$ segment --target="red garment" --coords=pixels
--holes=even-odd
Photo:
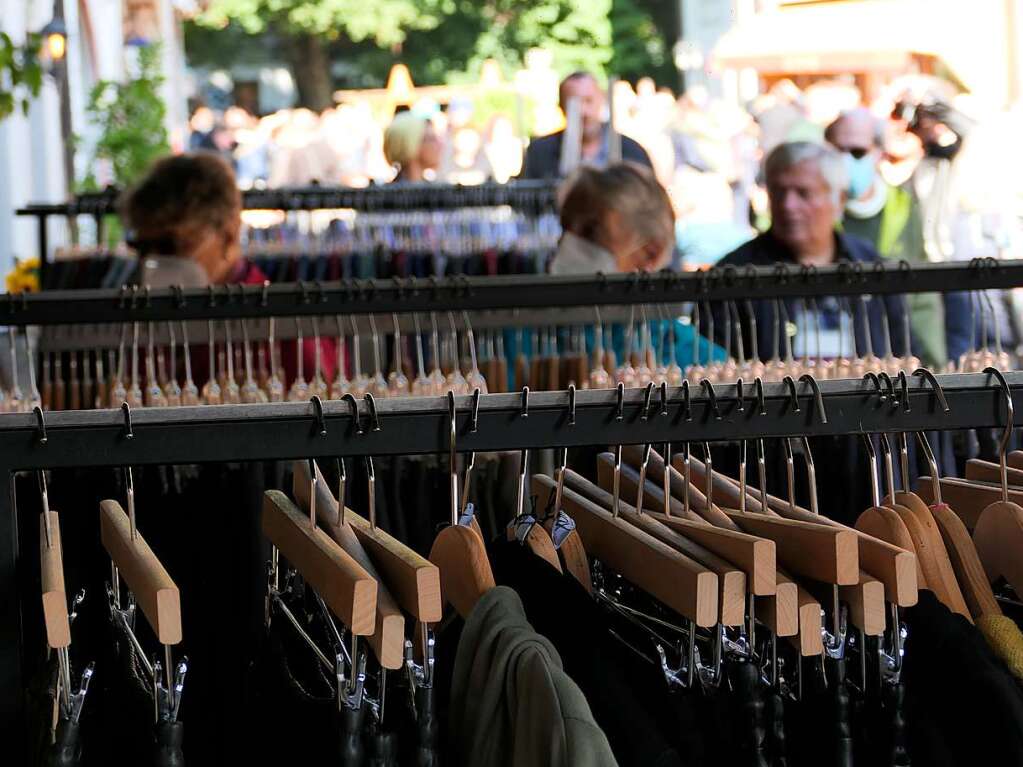
[[[320,359],[321,375],[328,385],[335,379],[337,371],[337,348],[336,339],[331,335],[320,335]],[[302,352],[303,366],[303,377],[308,382],[312,380],[315,374],[316,345],[312,333],[311,321],[302,320],[303,338]],[[267,277],[258,266],[241,258],[237,263],[229,279],[232,284],[261,285],[267,281]],[[284,369],[285,387],[290,387],[297,374],[298,363],[296,353],[296,341],[288,340],[281,343],[282,365]]]

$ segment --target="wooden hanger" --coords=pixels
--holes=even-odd
[[[972,481],[978,481],[1000,483],[1001,479],[1001,470],[999,464],[979,459],[971,459],[966,462],[965,479]],[[1008,485],[1018,487],[1023,486],[1023,470],[1006,466]]]
[[[370,645],[383,668],[394,670],[403,667],[404,659],[405,619],[401,610],[368,554],[359,541],[347,516],[343,523],[338,519],[336,503],[320,472],[316,468],[316,483],[311,482],[308,461],[294,461],[293,466],[293,494],[305,512],[312,508],[311,485],[315,484],[315,510],[317,519],[323,517],[329,520],[324,530],[330,538],[356,562],[374,581],[378,588],[374,613],[374,629],[368,633]]]
[[[44,509],[40,517],[40,550],[42,606],[48,646],[54,649],[70,647],[70,625],[65,587],[62,557],[62,543],[58,513],[49,509],[44,499]]]
[[[914,550],[927,585],[937,598],[950,609],[970,619],[970,614],[939,526],[927,504],[916,493],[895,490],[892,450],[887,435],[881,434],[881,443],[887,476],[888,492],[883,501],[884,505],[894,510],[905,525],[913,541]],[[903,476],[908,478],[908,448],[905,435],[900,436],[900,452]],[[922,447],[925,440],[921,437]]]
[[[716,574],[718,581],[718,619],[723,626],[743,626],[746,612],[746,575],[742,570],[706,549],[644,514],[639,513],[636,508],[619,498],[619,517],[668,545]],[[611,488],[610,475],[614,472],[612,455],[610,465],[604,461],[606,454],[598,458],[598,474],[601,486],[595,485],[574,472],[568,471],[566,475],[566,486],[609,511],[614,507],[613,494],[603,488]]]
[[[974,620],[984,615],[998,615],[1002,613],[986,576],[975,545],[961,519],[941,498],[940,483],[936,480],[931,482],[934,500],[928,507],[940,532],[966,607]],[[938,474],[937,464],[929,445],[921,435],[920,443],[934,477]]]
[[[134,530],[129,517],[118,502],[113,500],[105,500],[100,502],[100,530],[102,543],[122,577],[129,587],[159,642],[165,645],[180,644],[182,637],[182,627],[179,589],[139,532]]]
[[[718,580],[716,574],[656,538],[566,487],[563,491],[563,504],[576,523],[576,527],[590,555],[598,558],[629,581],[700,627],[714,626],[718,619]],[[533,475],[532,488],[544,504],[556,489],[554,480],[543,475]]]
[[[1012,469],[1023,470],[1023,450],[1016,450],[1008,453],[1007,458],[1007,467]]]
[[[874,515],[868,514],[864,521],[865,527],[850,528],[823,515],[816,515],[811,511],[792,504],[783,499],[767,494],[768,503],[766,512],[761,501],[761,492],[748,486],[746,503],[748,511],[775,514],[790,519],[829,525],[854,531],[857,536],[859,560],[862,570],[883,584],[887,600],[903,607],[916,605],[921,572],[904,524],[893,510],[877,509],[884,517],[884,524],[871,524]],[[715,473],[714,491],[716,497],[724,498],[732,506],[739,507],[739,484],[735,479]],[[698,481],[705,481],[706,471],[703,463],[693,458],[691,471]],[[899,536],[885,537],[885,529],[894,526]]]
[[[435,539],[428,559],[439,568],[441,591],[444,602],[450,603],[463,618],[467,617],[481,597],[496,585],[483,540],[478,529],[459,524],[462,509],[459,505],[456,444],[457,434],[456,407],[453,393],[448,391],[450,425],[449,472],[451,515],[451,524],[440,531]]]
[[[684,504],[673,496],[668,499],[671,516],[657,511],[644,511],[645,514],[745,571],[747,587],[752,595],[758,597],[756,616],[763,618],[765,605],[770,605],[767,614],[773,617],[771,621],[763,620],[776,635],[784,637],[798,635],[798,589],[795,583],[780,576],[777,569],[774,542],[734,530],[714,527],[690,510],[687,516]],[[627,497],[636,497],[639,475],[631,466],[623,465],[621,469],[621,492]],[[647,479],[644,494],[644,506],[659,509],[664,509],[663,489]],[[600,484],[607,490],[606,478]]]
[[[990,583],[1003,576],[1018,594],[1023,594],[1023,558],[1020,554],[1023,541],[1023,508],[1010,500],[1008,471],[1006,451],[1014,426],[1014,409],[1011,391],[1002,374],[994,368],[987,368],[984,372],[997,377],[1005,395],[1007,415],[1005,428],[999,450],[999,472],[1001,499],[985,508],[979,516],[973,537],[976,552],[983,568],[983,583],[990,590]],[[981,606],[982,614],[1001,614],[1000,607],[991,594],[993,605]]]
[[[544,520],[544,528],[553,541],[557,535],[561,538],[560,546],[555,543],[564,571],[572,576],[588,593],[592,593],[592,585],[589,562],[581,537],[574,527],[566,531],[555,529],[559,522],[559,517],[563,511],[561,501],[563,490],[565,473],[567,469],[567,448],[563,448],[561,466],[555,471],[555,477],[558,487],[553,499],[552,513]]]
[[[422,623],[435,623],[442,618],[442,606],[439,571],[435,565],[367,519],[346,507],[343,516],[343,523],[349,526],[368,556],[372,565],[383,575],[383,585],[404,612]],[[317,466],[316,470],[317,506],[317,518],[335,539],[344,535],[343,531],[334,531],[338,526],[338,503]],[[305,504],[309,486],[308,462],[295,462],[295,492],[302,494]],[[344,493],[343,484],[339,484],[339,493]]]
[[[541,524],[536,523],[533,515],[534,521],[529,527],[521,544],[525,546],[536,555],[548,563],[560,573],[562,569],[558,552],[550,535]],[[528,514],[527,505],[529,498],[527,486],[528,480],[528,450],[524,449],[520,451],[520,466],[517,489],[516,515],[505,529],[508,541],[517,541],[517,526],[520,520]],[[523,392],[523,397],[528,397],[528,389]]]
[[[764,623],[779,636],[793,637],[790,632],[794,616],[797,629],[795,641],[801,656],[817,656],[823,651],[821,609],[820,603],[801,585],[796,582],[786,570],[776,568],[776,598],[773,602],[769,598],[758,604],[757,613]],[[691,508],[703,505],[702,519],[716,527],[742,532],[738,525],[716,505],[707,502],[706,497],[691,483],[685,481],[685,462],[688,452],[684,450],[667,469],[670,489],[674,497],[684,500],[688,489]],[[648,475],[663,485],[665,465],[662,457],[652,451],[648,465]],[[633,451],[630,455],[638,455]]]
[[[780,544],[776,555],[786,568],[795,575],[839,586],[839,597],[848,604],[852,623],[866,634],[874,637],[884,632],[886,613],[884,602],[884,585],[871,575],[858,569],[858,537],[855,532],[846,528],[824,525],[833,532],[821,538],[821,522],[825,517],[807,512],[810,521],[788,520],[768,508],[766,517],[777,522],[796,522],[796,526],[788,530],[782,525],[773,525],[773,532],[746,528],[743,521],[751,514],[740,514],[738,519],[729,512],[725,512],[747,532],[771,538],[777,543],[787,538],[791,540],[791,545]],[[739,488],[714,480],[714,472],[701,462],[696,472],[691,465],[691,475],[700,472],[704,483],[712,491],[721,487],[742,506]],[[833,570],[819,569],[814,576],[807,568],[808,560],[819,563],[830,561]],[[822,559],[811,549],[806,548],[810,539],[799,540],[808,535],[817,535],[816,542],[808,545],[826,546],[821,551]],[[802,557],[803,561],[796,562],[788,560],[790,556]],[[846,568],[844,578],[840,576],[837,566]],[[675,457],[684,467],[684,455]],[[855,581],[848,583],[852,572],[856,573]],[[753,514],[763,523],[765,515]],[[845,535],[836,537],[832,534],[841,530]],[[809,604],[808,595],[803,595],[802,602]],[[816,598],[824,592],[817,588]],[[842,544],[842,549],[836,549],[835,543]],[[813,527],[799,528],[799,523]],[[851,558],[848,542],[852,541]]]
[[[322,529],[313,526],[308,514],[304,513],[281,491],[271,490],[264,494],[262,526],[265,535],[316,591],[339,619],[357,636],[367,636],[373,634],[376,622],[376,605],[378,597],[378,582]]]

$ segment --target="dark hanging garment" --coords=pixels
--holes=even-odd
[[[910,758],[913,765],[1023,765],[1023,692],[1000,659],[992,653],[979,631],[963,617],[952,613],[930,591],[920,590],[918,604],[905,610],[903,614],[908,630],[902,679],[905,686],[905,714]]]

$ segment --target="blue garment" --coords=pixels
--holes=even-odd
[[[905,299],[897,295],[883,295],[859,301],[853,296],[846,305],[846,327],[851,306],[857,354],[864,357],[870,351],[880,357],[890,348],[896,357],[905,354],[904,332]],[[799,279],[800,267],[791,251],[773,236],[770,230],[736,249],[718,263],[718,267],[733,266],[741,269],[747,265],[767,267],[780,263],[789,265],[793,278]],[[754,299],[751,303],[757,325],[758,353],[763,361],[770,360],[776,347],[784,354],[784,330],[775,318],[775,301]],[[845,260],[870,266],[882,260],[870,242],[836,231],[835,262]],[[839,328],[840,303],[832,299],[825,301],[822,296],[818,301],[818,311],[821,316],[821,328]],[[726,307],[720,302],[716,302],[713,311],[715,340],[722,344],[725,336]],[[785,299],[783,303],[789,319],[794,322],[803,312],[801,299]],[[750,332],[748,313],[743,306],[738,309],[748,352]],[[806,333],[814,323],[797,323],[797,333]],[[804,339],[813,353],[815,339]]]

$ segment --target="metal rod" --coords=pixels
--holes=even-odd
[[[770,268],[757,269],[733,280],[708,281],[702,273],[651,274],[644,278],[644,290],[636,290],[634,276],[627,274],[602,276],[518,275],[441,280],[429,289],[411,290],[407,284],[382,279],[324,285],[317,301],[302,302],[298,285],[282,283],[250,289],[240,300],[209,302],[206,289],[153,289],[144,301],[124,302],[120,290],[46,291],[9,300],[4,324],[21,326],[205,319],[218,320],[263,317],[406,313],[419,312],[582,307],[747,299],[754,294],[758,299],[897,294],[1010,288],[1023,285],[1023,260],[1004,260],[995,269],[978,269],[967,262],[924,264],[894,273],[863,272],[855,281],[841,267],[821,267],[813,281],[782,279]]]

